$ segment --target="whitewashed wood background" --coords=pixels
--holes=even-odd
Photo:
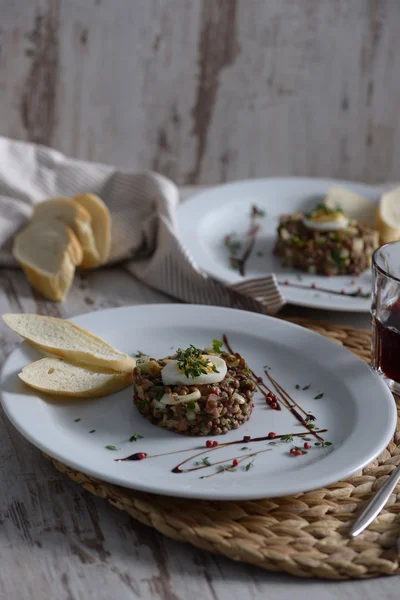
[[[0,0],[0,134],[45,143],[80,158],[115,163],[121,166],[156,169],[182,184],[211,183],[237,178],[286,174],[341,177],[372,182],[399,178],[400,148],[400,2],[396,0],[33,0]]]

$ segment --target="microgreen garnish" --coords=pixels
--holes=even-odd
[[[139,439],[143,439],[144,436],[140,434],[136,433],[134,433],[129,439],[130,442],[136,441],[135,442]]]
[[[279,446],[280,445],[279,442],[273,441],[272,441],[268,443],[268,445],[272,445],[276,446],[275,445]]]
[[[78,418],[74,420],[74,422],[78,422],[81,421],[81,418]]]
[[[191,344],[186,350],[180,349],[177,350],[177,360],[178,368],[183,371],[186,377],[195,378],[202,374],[207,374],[210,367],[213,372],[218,373],[218,370],[214,364],[208,359],[203,357],[202,351]]]
[[[140,352],[142,351],[137,351],[135,355],[134,354],[135,358],[139,358],[146,355],[144,354],[146,353]]]
[[[165,387],[163,386],[155,386],[151,389],[152,393],[156,393],[155,400],[160,401],[165,392]]]
[[[248,463],[245,467],[245,471],[249,471],[250,469],[254,467],[254,457],[253,460]]]
[[[305,418],[307,424],[311,421],[315,421],[316,419],[316,417],[314,415],[310,414],[306,416],[306,420]]]
[[[211,466],[211,464],[208,457],[205,457],[200,460],[202,461],[198,461],[194,464],[198,465]]]
[[[91,434],[95,432],[97,430],[94,429],[89,432]]]
[[[311,438],[304,436],[300,436],[301,439],[305,441],[310,441],[311,439]]]
[[[262,368],[269,370],[271,370],[271,367],[268,365],[264,365],[264,367]]]
[[[288,435],[285,435],[281,437],[281,441],[288,442],[294,441],[293,440],[293,436],[290,434],[286,434]]]
[[[231,465],[223,466],[225,465],[221,465],[218,467],[218,471],[220,472],[227,471],[232,472],[236,472],[236,469]]]
[[[212,343],[212,347],[214,352],[218,354],[221,353],[221,349],[223,346],[223,342],[222,342],[218,340],[214,339]]]
[[[318,428],[316,424],[311,423],[307,423],[307,427],[311,430],[316,429]]]
[[[295,385],[295,389],[300,390],[300,386],[301,385],[297,384]]]
[[[303,454],[307,454],[307,450],[306,452],[304,449],[294,445],[293,447],[293,451],[294,450],[301,452]]]
[[[230,255],[232,256],[236,256],[241,248],[241,242],[236,238],[237,234],[234,232],[230,234],[225,236],[224,241],[225,245],[229,251]]]
[[[311,383],[307,385],[302,388],[303,392],[305,390],[307,390],[311,387]]]
[[[196,406],[196,402],[195,401],[191,401],[191,402],[185,404],[185,411],[191,411],[195,410]]]
[[[324,393],[321,393],[317,395],[313,398],[317,400],[322,398],[324,395]]]
[[[120,449],[113,445],[108,445],[106,446],[105,447],[105,448],[111,451],[116,451]]]
[[[241,450],[249,450],[249,448],[247,447],[242,447]]]
[[[266,216],[266,211],[260,209],[255,205],[253,205],[251,211],[252,216],[257,217],[262,217]]]
[[[327,447],[332,445],[332,442],[326,441],[321,441],[323,442],[317,442],[313,444],[316,446]]]

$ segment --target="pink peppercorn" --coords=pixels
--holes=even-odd
[[[277,403],[275,402],[271,402],[270,407],[273,409],[277,409]]]
[[[232,462],[232,466],[235,467],[237,467],[239,465],[239,461],[236,459],[235,458]]]
[[[269,432],[268,434],[268,438],[270,439],[274,439],[276,437],[276,433],[274,432]]]
[[[258,376],[257,375],[256,379],[258,383],[263,383],[263,378]]]
[[[143,452],[139,452],[137,455],[138,460],[141,460],[146,458],[147,456],[147,454]]]
[[[215,440],[215,441],[212,442],[212,447],[217,447],[219,444],[219,442]]]
[[[311,445],[307,442],[304,443],[304,448],[307,449],[307,450],[311,448]]]
[[[206,443],[206,447],[211,448],[209,447],[213,447],[213,441],[209,440],[207,440]]]
[[[243,438],[243,442],[247,443],[250,442],[251,438],[251,436],[244,436]]]

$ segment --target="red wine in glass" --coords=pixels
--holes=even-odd
[[[380,317],[373,316],[373,353],[372,362],[375,368],[381,372],[387,377],[400,385],[400,302],[395,302],[379,315]]]

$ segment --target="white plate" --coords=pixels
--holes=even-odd
[[[331,186],[338,185],[343,186],[377,202],[381,192],[375,187],[342,181],[305,178],[286,178],[282,179],[260,179],[240,181],[211,188],[190,198],[179,207],[177,215],[179,233],[182,241],[189,250],[199,266],[213,277],[230,285],[244,279],[229,263],[228,251],[224,244],[225,236],[235,231],[239,237],[244,236],[249,226],[249,216],[252,204],[267,212],[266,217],[260,220],[262,231],[258,236],[254,251],[248,263],[245,278],[260,277],[268,273],[276,273],[278,281],[309,286],[309,289],[301,289],[284,285],[282,291],[288,303],[322,309],[361,312],[368,312],[370,308],[370,299],[329,294],[311,289],[311,284],[337,291],[355,291],[360,287],[369,294],[371,286],[371,276],[369,270],[357,278],[352,276],[341,276],[329,277],[308,274],[291,268],[283,268],[279,257],[274,256],[272,252],[276,239],[276,230],[280,215],[284,213],[293,213],[299,210],[309,210],[322,200]],[[256,252],[261,252],[263,256],[258,256]]]
[[[133,406],[131,389],[127,389],[109,397],[90,400],[62,400],[45,397],[26,387],[16,376],[22,367],[40,355],[25,342],[13,352],[4,365],[1,378],[2,403],[7,415],[18,430],[38,448],[64,463],[85,473],[122,486],[166,495],[221,500],[247,499],[290,494],[323,486],[346,477],[369,463],[385,448],[393,433],[396,422],[395,402],[386,385],[359,359],[338,345],[308,330],[280,320],[248,312],[216,307],[171,304],[127,307],[85,314],[72,320],[131,355],[138,350],[158,356],[169,354],[172,348],[186,347],[191,343],[202,347],[226,333],[234,349],[241,352],[256,373],[262,374],[264,365],[268,364],[274,377],[301,402],[306,410],[315,413],[318,426],[330,429],[325,438],[334,444],[328,448],[312,448],[307,455],[294,457],[289,454],[290,443],[270,447],[267,442],[244,444],[254,450],[273,449],[255,457],[254,467],[247,471],[242,467],[235,472],[226,472],[207,479],[200,479],[200,475],[213,472],[215,468],[186,474],[175,474],[170,471],[183,457],[191,456],[194,452],[132,462],[117,462],[113,460],[141,451],[151,454],[204,447],[206,438],[191,438],[164,430],[147,422]],[[278,434],[298,432],[305,430],[285,408],[280,412],[268,408],[261,395],[257,393],[254,412],[249,422],[238,429],[218,438],[220,442],[241,439],[244,435],[263,436],[274,430]],[[246,453],[239,445],[206,453],[204,457],[227,459]],[[137,442],[128,442],[134,432],[145,437]],[[297,392],[294,386],[310,384],[310,390]],[[106,450],[107,444],[119,447],[118,451]],[[313,398],[323,391],[324,397],[318,401]]]

